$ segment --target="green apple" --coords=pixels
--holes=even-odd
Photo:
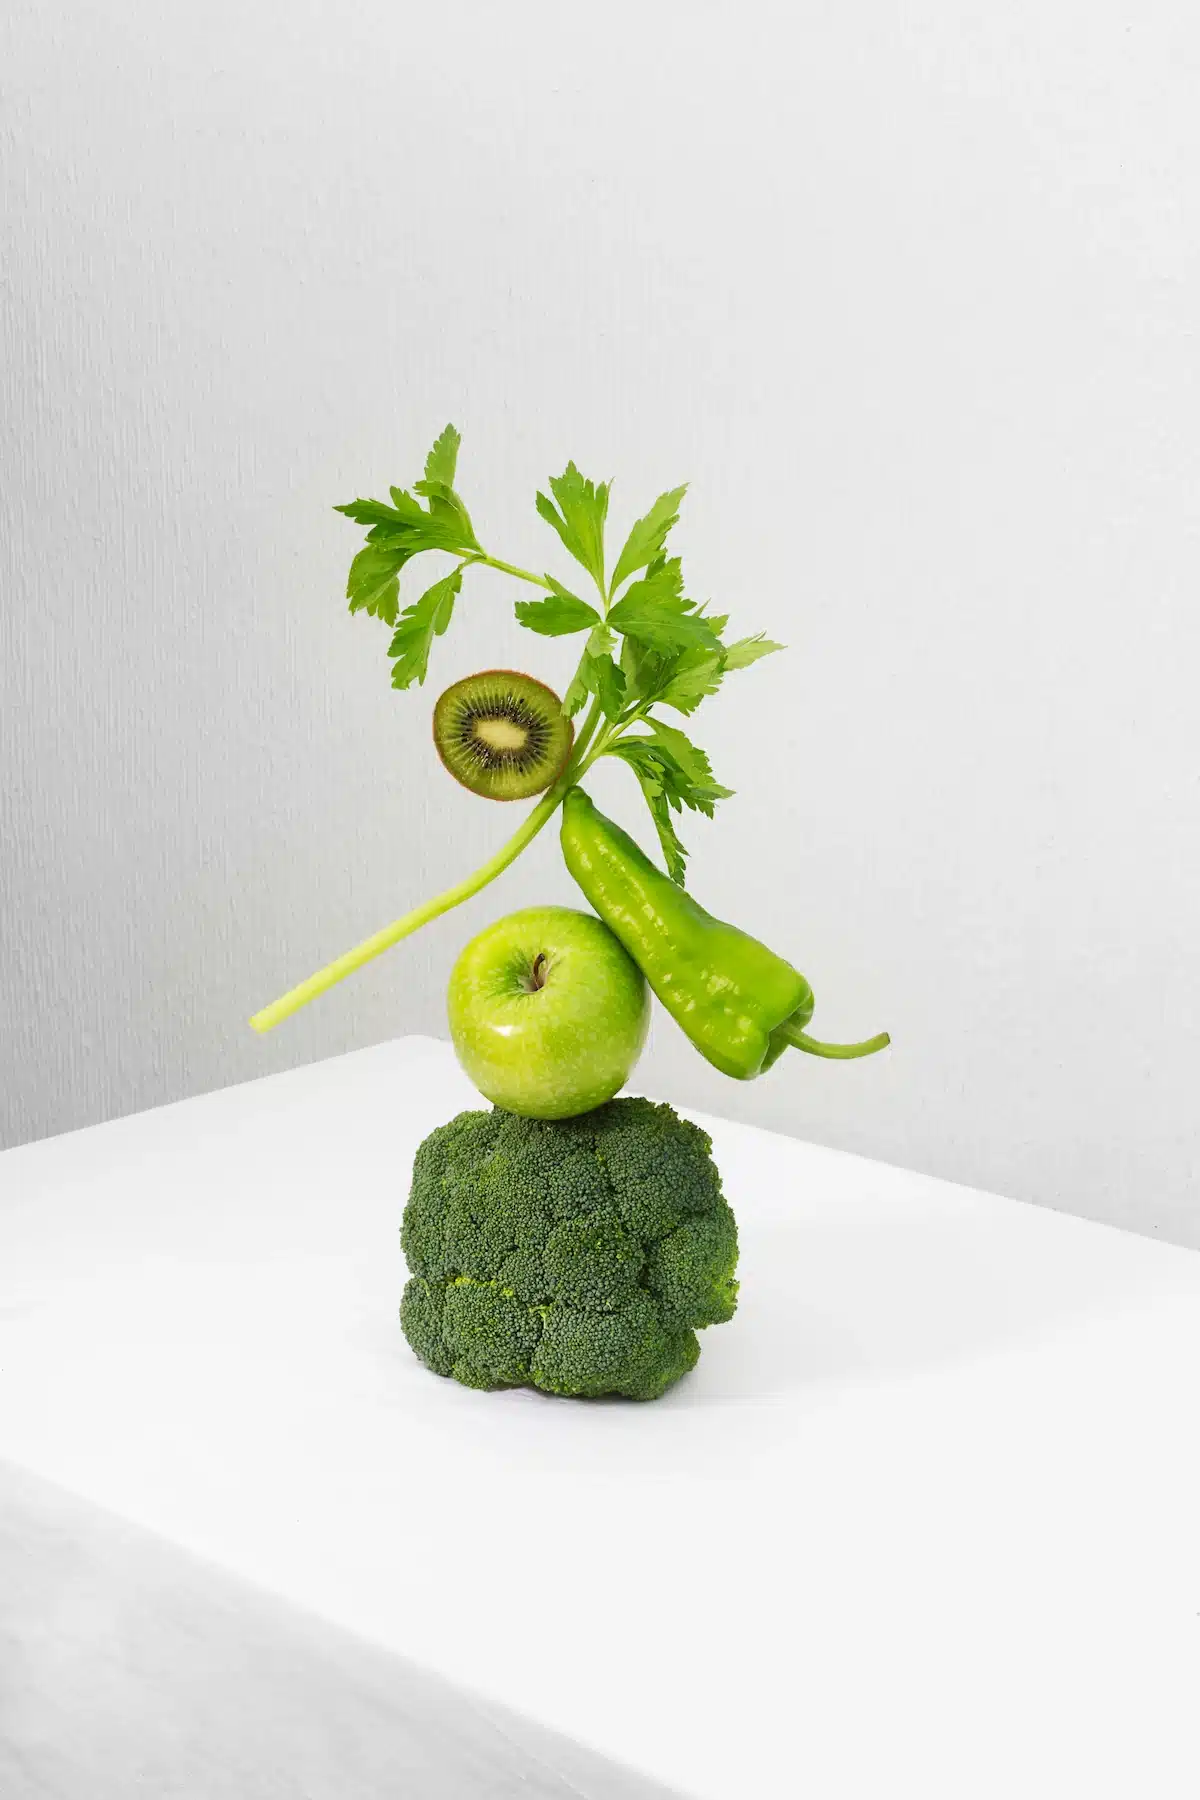
[[[448,1016],[453,1045],[462,1067],[487,1100],[514,1113],[545,1119],[567,1118],[601,1105],[623,1087],[643,1047],[649,1020],[649,999],[643,974],[615,936],[596,916],[568,908],[548,906],[522,910],[492,923],[465,947],[450,974]]]

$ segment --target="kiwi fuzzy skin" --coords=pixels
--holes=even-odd
[[[532,798],[534,793],[544,793],[559,777],[567,765],[574,745],[574,722],[564,718],[566,729],[565,743],[561,757],[549,773],[540,787],[527,793],[509,794],[494,794],[483,792],[471,786],[452,765],[447,756],[438,735],[436,723],[438,706],[450,690],[446,688],[435,703],[431,728],[434,745],[440,761],[455,781],[467,791],[494,802],[507,803]],[[495,678],[503,679],[508,678],[527,683],[548,695],[561,714],[562,702],[557,693],[545,683],[523,671],[511,669],[494,668],[476,672],[450,685],[458,688],[466,683]]]

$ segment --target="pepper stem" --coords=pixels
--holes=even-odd
[[[858,1043],[846,1045],[826,1043],[813,1038],[789,1021],[785,1021],[777,1030],[793,1046],[810,1054],[824,1058],[846,1060],[864,1057],[878,1052],[890,1044],[890,1035],[885,1032]]]

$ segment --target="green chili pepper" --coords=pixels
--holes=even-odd
[[[849,1058],[869,1055],[890,1043],[886,1033],[855,1045],[823,1044],[804,1033],[815,1005],[809,984],[797,970],[750,935],[711,916],[657,867],[621,828],[600,812],[581,788],[573,787],[564,801],[561,840],[567,867],[592,906],[640,967],[654,993],[700,1052],[717,1070],[736,1079],[749,1080],[767,1070],[789,1045],[822,1057]]]

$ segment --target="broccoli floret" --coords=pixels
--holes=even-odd
[[[707,1134],[665,1105],[628,1097],[566,1121],[541,1121],[501,1111],[465,1112],[430,1134],[417,1150],[401,1240],[411,1273],[400,1308],[401,1325],[416,1355],[433,1371],[479,1389],[528,1385],[556,1395],[657,1398],[698,1360],[696,1329],[731,1319],[736,1305],[737,1227],[720,1185]]]

